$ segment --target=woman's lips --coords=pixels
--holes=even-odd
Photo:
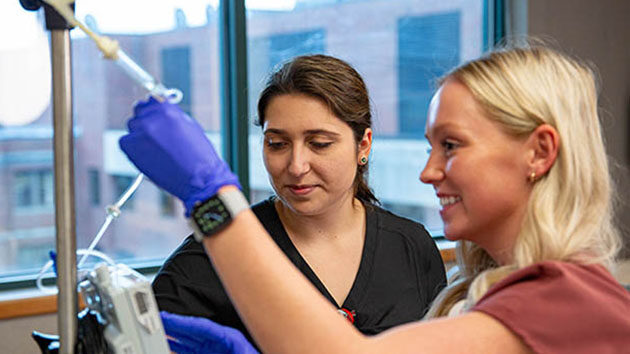
[[[313,185],[288,185],[288,189],[294,194],[299,196],[303,196],[308,194],[312,192],[315,188],[315,186]]]

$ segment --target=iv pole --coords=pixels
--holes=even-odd
[[[39,0],[20,0],[21,5],[27,10],[36,11],[43,5],[46,19],[46,27],[50,32],[53,92],[54,175],[55,191],[56,251],[57,252],[58,320],[58,328],[60,343],[59,353],[74,353],[77,341],[78,323],[76,252],[76,229],[74,183],[73,136],[71,56],[69,31],[72,27],[51,7]]]

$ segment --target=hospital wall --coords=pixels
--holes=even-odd
[[[602,83],[601,100],[605,119],[604,130],[609,155],[615,161],[614,176],[618,185],[618,195],[621,202],[618,219],[627,241],[630,234],[630,218],[621,217],[630,213],[630,175],[628,170],[630,163],[630,64],[630,46],[630,26],[627,21],[630,10],[630,2],[622,0],[556,0],[552,1],[540,0],[530,0],[527,4],[527,15],[526,24],[529,34],[553,40],[569,52],[592,62],[598,67]],[[30,332],[34,329],[50,333],[56,333],[56,316],[52,314],[37,315],[0,321],[0,352],[17,354],[24,353],[37,353],[38,349],[30,337]],[[626,261],[617,276],[624,282],[630,283],[630,262]],[[626,248],[625,256],[630,258],[630,253]]]
[[[626,244],[623,254],[626,258],[630,258],[630,48],[630,24],[628,20],[630,13],[630,1],[622,0],[558,0],[552,1],[530,0],[528,11],[528,22],[529,34],[543,38],[550,38],[571,54],[593,63],[598,69],[601,82],[600,104],[603,123],[604,138],[607,146],[607,152],[612,161],[611,167],[617,187],[616,196],[619,203],[616,217]]]

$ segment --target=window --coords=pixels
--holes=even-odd
[[[176,206],[175,207],[176,200],[173,196],[161,190],[159,194],[160,196],[161,215],[166,216],[175,216],[175,212]]]
[[[14,174],[14,191],[15,195],[14,202],[15,207],[20,210],[36,210],[40,211],[47,210],[51,211],[53,208],[54,193],[53,184],[53,177],[51,169],[43,169],[41,170],[19,171]]]
[[[421,133],[426,106],[432,88],[428,83],[454,64],[477,56],[482,52],[484,27],[484,0],[364,0],[358,1],[296,0],[291,8],[270,8],[280,2],[268,2],[269,8],[248,7],[246,13],[247,26],[249,118],[254,118],[258,96],[271,69],[280,63],[300,54],[326,53],[348,61],[361,73],[369,88],[373,104],[375,133],[369,183],[387,208],[425,223],[433,234],[438,234],[441,225],[436,213],[437,204],[432,188],[420,184],[417,178],[426,158],[426,144]],[[0,239],[0,283],[15,274],[34,275],[47,259],[47,251],[53,248],[55,235],[52,142],[52,116],[48,33],[43,30],[43,13],[25,12],[15,0],[10,19],[16,18],[15,33],[6,41],[0,41],[0,65],[17,74],[15,78],[3,77],[2,83],[17,82],[30,89],[16,98],[0,97],[6,107],[24,107],[24,113],[0,108]],[[112,6],[101,6],[99,1],[79,1],[76,5],[77,17],[118,42],[129,56],[168,87],[175,87],[183,91],[182,108],[198,120],[220,152],[222,144],[222,103],[219,16],[216,1],[161,2],[137,0],[129,3],[127,13],[137,14],[151,7],[151,16],[127,18]],[[77,29],[71,31],[75,139],[74,143],[77,245],[84,247],[89,244],[106,217],[102,206],[114,203],[134,180],[137,172],[119,149],[118,140],[125,131],[133,103],[146,97],[146,92],[112,62],[103,60],[94,43]],[[181,204],[145,180],[124,207],[98,246],[99,250],[131,265],[159,265],[190,231],[185,219],[181,217]],[[248,140],[251,196],[253,203],[272,194],[261,158],[260,129],[251,125]],[[9,113],[26,115],[32,123],[22,126],[10,126],[3,123]],[[26,71],[12,70],[24,60],[41,60]],[[15,51],[27,45],[29,50]]]
[[[422,139],[426,120],[425,116],[432,96],[435,90],[435,80],[443,75],[460,62],[460,11],[434,15],[401,17],[398,21],[398,67],[399,103],[399,133]]]
[[[133,183],[133,177],[127,176],[120,176],[114,175],[116,176],[112,176],[113,187],[113,194],[111,197],[112,200],[118,200]],[[134,198],[129,198],[131,199],[127,200],[124,206],[127,210],[133,209],[134,205]]]
[[[192,97],[191,86],[190,47],[186,46],[184,47],[171,47],[163,49],[161,53],[161,67],[163,82],[167,87],[175,87],[182,91],[183,95],[182,101],[179,104],[182,109],[189,114],[192,114],[191,97]],[[179,15],[181,18],[182,14]]]
[[[289,33],[265,35],[248,39],[247,48],[248,54],[248,77],[249,99],[249,108],[250,116],[254,117],[257,107],[258,96],[264,87],[268,74],[277,66],[282,64],[286,60],[295,56],[309,54],[324,53],[324,45],[325,35],[323,29],[314,29],[314,30]],[[255,128],[251,130],[255,135],[259,131]],[[258,193],[253,188],[251,193]]]
[[[101,202],[100,179],[100,175],[98,169],[91,169],[88,171],[89,189],[90,203],[94,206],[99,206]]]

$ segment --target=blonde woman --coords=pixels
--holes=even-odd
[[[440,202],[446,237],[460,242],[461,277],[442,292],[429,313],[430,320],[396,327],[375,337],[364,337],[341,319],[279,252],[251,212],[234,208],[234,219],[221,229],[205,228],[203,242],[230,296],[263,351],[277,353],[315,352],[398,353],[618,353],[630,349],[630,295],[608,272],[620,245],[618,235],[611,221],[612,190],[597,112],[596,88],[592,72],[583,64],[549,48],[535,47],[500,50],[456,68],[444,78],[430,105],[425,133],[433,148],[420,180],[433,185]],[[183,145],[194,143],[198,128],[184,125],[166,104],[156,104],[149,115],[151,119],[130,121],[130,134],[121,140],[122,148],[140,169],[188,205],[201,200],[201,207],[221,196],[238,195],[226,168],[207,143],[199,160],[212,167],[213,172],[193,194],[181,190],[172,175],[142,153],[174,138]],[[233,345],[242,341],[209,321],[164,314],[165,328],[180,348],[207,348],[218,343]],[[194,182],[200,176],[193,167],[179,166],[176,172]],[[165,161],[176,159],[176,152],[166,150],[152,157]]]

